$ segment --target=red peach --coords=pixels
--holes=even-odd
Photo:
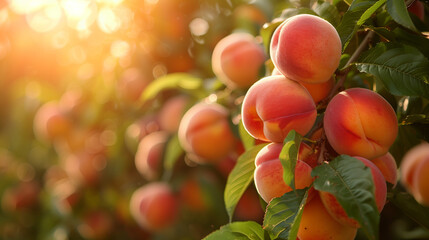
[[[286,19],[275,31],[272,37],[270,47],[270,52],[271,58],[274,64],[287,78],[304,83],[320,83],[325,82],[330,79],[337,68],[341,57],[342,46],[340,38],[335,28],[327,21],[317,16],[306,14],[301,14]]]
[[[307,90],[300,84],[285,77],[280,75],[276,75],[263,78],[250,87],[244,98],[242,108],[242,121],[247,132],[255,138],[265,141],[279,142],[283,142],[289,131],[293,129],[301,135],[305,135],[312,127],[315,121],[317,114],[315,104]]]
[[[67,137],[71,131],[72,127],[72,123],[70,119],[60,110],[58,103],[54,102],[47,102],[38,109],[36,114],[34,118],[34,130],[36,137],[42,140],[47,140],[51,141]]]
[[[395,112],[388,102],[380,95],[368,89],[360,88],[351,88],[337,94],[329,103],[326,110],[324,118],[324,127],[327,139],[331,146],[337,153],[342,154],[361,156],[368,159],[372,159],[386,154],[397,137],[398,129],[397,119]]]
[[[371,160],[378,168],[381,172],[385,178],[385,180],[395,186],[397,182],[397,165],[395,160],[393,156],[388,151],[388,153],[380,157]]]
[[[137,152],[135,158],[135,165],[139,173],[148,180],[153,180],[159,177],[160,172],[162,168],[163,159],[163,154],[168,137],[168,133],[160,131],[149,134],[140,141]]]
[[[231,153],[235,148],[237,140],[232,131],[230,125],[228,118],[228,110],[220,104],[214,103],[207,103],[201,102],[191,107],[184,115],[180,123],[178,132],[179,142],[190,158],[198,163],[215,163],[221,161]]]
[[[271,143],[260,150],[255,158],[255,162],[256,168],[254,174],[254,180],[258,193],[267,203],[271,201],[272,198],[282,196],[283,194],[292,190],[292,188],[284,183],[283,176],[283,167],[280,161],[279,156],[284,144],[276,143]],[[312,169],[309,165],[299,159],[296,163],[295,172],[295,189],[301,189],[310,186],[313,181],[311,174]]]
[[[233,33],[227,36],[218,42],[213,50],[212,59],[212,67],[213,71],[218,78],[228,86],[232,88],[248,88],[259,79],[259,73],[264,64],[266,57],[263,48],[251,34],[242,32],[238,33]]]
[[[424,13],[425,15],[424,8],[424,4],[418,0],[415,0],[408,8],[408,12],[409,12],[415,15],[422,21],[424,21]]]

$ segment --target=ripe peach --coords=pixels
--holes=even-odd
[[[66,138],[71,131],[72,127],[72,123],[70,119],[60,110],[58,103],[54,102],[47,102],[38,109],[36,114],[34,118],[34,130],[36,137],[42,140],[46,140],[50,141],[59,139],[60,138]]]
[[[311,147],[307,144],[303,142],[302,142],[299,149],[299,153],[298,158],[306,163],[311,167],[313,168],[317,166],[318,164],[318,159],[320,152],[315,149]]]
[[[227,109],[221,105],[216,103],[207,103],[201,102],[191,107],[184,115],[180,123],[178,132],[179,142],[190,158],[198,163],[215,163],[224,159],[230,153],[235,150],[235,147],[237,140],[232,131],[229,124]]]
[[[270,52],[271,58],[274,64],[287,78],[304,83],[320,83],[328,81],[332,76],[339,64],[342,48],[340,38],[335,28],[327,21],[317,16],[306,14],[301,14],[286,19],[275,31],[272,38],[270,46]]]
[[[151,182],[135,190],[130,199],[130,212],[136,222],[143,228],[149,231],[159,231],[170,227],[176,220],[178,213],[178,201],[170,186],[165,183],[159,182]]]
[[[218,78],[228,86],[232,88],[248,88],[259,79],[259,73],[264,64],[266,57],[262,45],[259,44],[253,36],[247,33],[232,33],[221,40],[217,43],[213,51],[212,58],[212,67],[213,71]]]
[[[345,211],[338,201],[335,196],[327,192],[319,191],[320,197],[325,207],[332,217],[336,220],[342,224],[352,227],[359,227],[359,223],[354,219],[348,217]],[[363,162],[366,166],[370,168],[374,185],[375,193],[375,200],[377,207],[378,211],[381,212],[386,202],[387,190],[386,182],[383,175],[376,165],[369,160],[361,157],[354,157]]]
[[[371,160],[378,168],[381,172],[385,178],[385,180],[395,186],[397,182],[397,165],[395,160],[393,156],[388,152],[388,153],[380,157]]]
[[[292,128],[301,135],[305,135],[311,128],[315,121],[317,112],[316,111],[315,103],[306,89],[298,83],[280,75],[276,75],[263,78],[250,87],[244,98],[242,108],[242,118],[244,126],[248,133],[255,138],[265,141],[282,142]]]
[[[7,188],[3,193],[1,197],[3,210],[8,211],[16,211],[29,209],[37,205],[39,200],[39,196],[41,189],[38,183],[34,180],[27,182],[20,182],[18,185]]]
[[[370,90],[362,88],[351,88],[337,94],[329,103],[326,110],[324,118],[324,127],[327,139],[331,146],[337,153],[342,154],[361,156],[368,159],[372,159],[386,154],[397,137],[398,130],[398,126],[395,112],[388,102],[380,95]]]
[[[183,95],[178,95],[167,100],[163,105],[158,115],[160,127],[164,130],[173,133],[178,131],[179,125],[183,115],[185,112],[187,105],[190,101],[188,96]]]
[[[416,146],[415,146],[406,153],[402,160],[400,167],[400,179],[402,184],[414,197],[421,205],[429,206],[429,188],[428,184],[429,180],[429,143],[424,142]]]
[[[255,158],[255,162],[256,168],[254,174],[254,180],[256,188],[261,197],[268,203],[273,198],[282,196],[283,194],[292,190],[292,188],[284,183],[283,176],[283,168],[281,163],[279,157],[283,144],[277,143],[271,143],[260,150]],[[312,169],[309,165],[298,159],[295,169],[295,189],[301,189],[310,186],[313,181],[311,174]]]
[[[79,224],[77,229],[82,236],[87,239],[104,239],[112,232],[114,224],[113,219],[107,212],[100,210],[92,211],[85,214],[83,218],[81,223]]]
[[[135,165],[139,173],[148,180],[153,180],[159,177],[162,167],[163,159],[163,154],[166,143],[168,139],[168,133],[162,131],[158,131],[150,134],[146,136],[140,141],[137,152],[135,158]]]
[[[316,193],[316,196],[308,202],[304,207],[298,231],[298,238],[301,240],[333,240],[331,239],[340,240],[353,240],[357,233],[357,228],[347,226],[341,224],[334,219],[330,215],[325,208],[319,196]]]
[[[324,99],[329,95],[331,91],[334,86],[334,80],[332,77],[328,79],[330,80],[320,83],[308,83],[300,82],[301,85],[305,87],[312,97],[315,103],[317,103]],[[284,75],[276,68],[274,68],[272,75]]]
[[[234,214],[234,218],[238,221],[255,221],[261,223],[262,223],[264,215],[264,212],[262,208],[258,193],[257,192],[253,187],[249,187],[251,188],[246,189],[236,206]]]
[[[128,148],[133,154],[137,151],[138,145],[143,137],[151,133],[161,130],[160,121],[158,115],[150,114],[148,114],[129,125],[126,131],[125,138],[125,143]]]
[[[417,0],[415,0],[408,8],[408,12],[409,12],[415,15],[422,21],[424,21],[424,5],[421,1]]]

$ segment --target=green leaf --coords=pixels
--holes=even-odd
[[[323,3],[317,2],[313,8],[315,12],[316,13],[321,17],[328,21],[329,22],[334,26],[336,26],[339,24],[341,17],[338,11],[338,10],[335,6],[328,2],[321,2]]]
[[[244,126],[242,122],[242,120],[240,120],[238,127],[240,139],[244,146],[245,150],[249,150],[251,148],[255,145],[255,140],[247,131]]]
[[[360,26],[365,23],[365,21],[369,19],[386,1],[387,0],[380,0],[378,1],[364,12],[361,17],[358,21],[357,24]]]
[[[173,170],[174,165],[182,154],[184,153],[184,151],[181,147],[178,136],[179,135],[175,134],[168,140],[165,150],[164,155],[164,171],[168,171],[169,172]]]
[[[218,230],[213,232],[204,238],[202,240],[220,240],[218,239],[227,240],[264,240],[265,233],[261,226],[257,223],[252,221],[248,221],[246,222],[234,222],[223,226]]]
[[[243,194],[253,179],[253,174],[255,169],[255,165],[254,161],[257,154],[261,149],[268,144],[260,144],[253,147],[247,151],[242,154],[238,159],[236,164],[231,172],[228,177],[224,193],[224,200],[227,213],[228,213],[229,219],[231,221],[237,204]]]
[[[410,46],[391,43],[379,43],[377,46],[372,48],[363,54],[363,56],[359,62],[355,63],[356,66],[359,71],[371,74],[378,78],[384,84],[388,91],[394,95],[420,96],[429,98],[429,60],[424,57],[418,50]]]
[[[298,190],[289,192],[280,197],[272,199],[267,207],[266,212],[264,219],[263,225],[264,229],[268,232],[272,239],[285,239],[294,240],[297,238],[297,234],[304,206],[306,202],[308,195],[308,189],[300,189]]]
[[[288,185],[295,191],[295,181],[294,177],[295,173],[295,168],[298,157],[299,147],[302,140],[302,136],[298,134],[295,130],[291,130],[288,134],[283,143],[283,147],[279,155],[280,161],[283,167],[283,176],[284,182]]]
[[[203,86],[203,79],[199,78],[187,73],[174,73],[158,78],[153,81],[147,86],[142,94],[141,100],[146,101],[155,97],[161,92],[168,89],[175,89],[177,88],[190,91],[195,90],[201,90]]]
[[[404,0],[387,0],[387,10],[390,15],[395,21],[403,26],[413,30],[417,31],[411,19],[407,10],[407,7]]]
[[[412,219],[419,224],[429,230],[429,208],[421,205],[413,198],[413,196],[408,193],[396,191],[394,191],[388,194],[388,201],[391,202],[406,215]]]
[[[377,1],[371,0],[354,0],[351,5],[347,11],[344,15],[340,23],[337,28],[342,44],[344,50],[346,48],[350,40],[357,30],[371,15],[368,14],[371,12],[365,12],[369,9],[375,4],[377,3]],[[377,7],[370,10],[373,11],[377,10]],[[386,0],[379,0],[382,1]]]
[[[312,170],[312,176],[315,176],[314,187],[317,190],[331,193],[335,196],[340,204],[344,209],[349,217],[356,219],[360,224],[361,228],[369,240],[370,239],[378,239],[379,213],[375,202],[374,189],[374,185],[370,169],[363,164],[360,160],[346,155],[341,155],[329,163],[318,166]]]

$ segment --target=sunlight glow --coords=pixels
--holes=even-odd
[[[118,40],[112,43],[110,53],[111,51],[111,55],[117,58],[121,58],[126,56],[129,52],[130,51],[130,47],[129,43],[125,41]]]
[[[62,15],[61,9],[57,2],[56,4],[56,2],[46,5],[41,9],[25,16],[28,24],[34,31],[39,32],[47,32],[51,30],[57,26],[61,19]]]
[[[96,19],[97,15],[97,5],[94,1],[88,0],[61,0],[61,4],[66,14],[68,26],[75,29],[80,31],[86,30],[93,24]]]
[[[98,15],[98,19],[97,20],[99,28],[104,32],[109,34],[114,32],[118,30],[121,26],[121,20],[111,8],[106,7],[101,9]]]

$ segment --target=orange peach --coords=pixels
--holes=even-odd
[[[304,136],[312,127],[316,119],[316,106],[311,96],[303,86],[296,82],[288,79],[281,75],[276,75],[263,78],[250,87],[245,96],[242,107],[242,121],[247,132],[255,138],[265,141],[282,142],[292,129]]]
[[[178,131],[179,125],[183,115],[190,100],[188,96],[182,95],[178,95],[167,100],[163,105],[158,115],[159,120],[159,124],[162,129],[169,132],[173,133]]]
[[[306,14],[301,14],[286,19],[275,31],[272,37],[270,47],[270,56],[276,68],[288,78],[297,81],[305,83],[320,83],[328,81],[338,67],[341,56],[342,47],[340,38],[335,28],[327,21],[317,16]]]
[[[354,219],[349,217],[334,195],[330,193],[322,191],[319,192],[320,197],[325,207],[332,217],[336,220],[342,224],[352,227],[360,227],[359,223]],[[385,180],[383,175],[376,165],[369,160],[361,157],[354,157],[363,162],[366,166],[370,168],[372,175],[372,179],[374,184],[374,188],[375,200],[378,211],[381,212],[386,202],[387,188]]]
[[[256,190],[252,187],[251,187],[247,189],[246,189],[236,206],[234,214],[234,218],[238,221],[255,221],[261,223],[262,223],[264,215],[264,212],[259,199],[259,196]]]
[[[429,206],[429,147],[429,143],[424,142],[416,146],[415,146],[408,151],[403,158],[400,167],[400,180],[402,184],[414,197],[421,205]]]
[[[381,172],[385,178],[385,180],[395,186],[397,182],[397,165],[395,160],[393,156],[388,151],[388,153],[380,157],[371,160],[378,168]]]
[[[324,128],[328,141],[332,147],[337,153],[364,157],[368,159],[372,159],[386,154],[397,137],[398,129],[398,125],[395,112],[389,103],[380,95],[368,89],[360,88],[352,88],[341,92],[334,96],[329,103],[325,112],[324,121]]]
[[[315,103],[317,103],[326,98],[330,93],[334,86],[334,79],[331,77],[329,80],[321,83],[308,83],[300,82],[301,85],[305,87],[312,97]],[[272,75],[284,75],[276,68],[274,68]]]
[[[263,68],[266,57],[262,45],[258,43],[254,37],[247,33],[241,32],[239,33],[233,33],[227,36],[218,42],[213,50],[212,59],[212,67],[213,71],[218,78],[228,86],[232,88],[248,88],[259,79],[259,75],[261,68]]]
[[[215,163],[222,160],[235,150],[237,141],[231,129],[228,117],[228,110],[220,104],[214,103],[207,103],[201,102],[191,107],[184,115],[180,123],[178,134],[180,144],[187,153],[188,157],[192,160],[198,163]]]
[[[304,207],[298,231],[298,238],[301,240],[354,240],[357,233],[357,228],[347,226],[341,224],[331,217],[331,216],[327,211],[317,193],[316,196],[308,202]]]
[[[271,201],[272,198],[282,196],[283,194],[293,190],[290,186],[286,185],[283,179],[283,167],[280,161],[279,157],[283,144],[277,143],[271,143],[261,149],[255,158],[255,162],[256,168],[254,174],[254,180],[256,188],[259,194],[267,203]],[[302,189],[310,186],[313,181],[311,174],[312,169],[309,165],[299,159],[296,163],[295,172],[295,189]]]
[[[72,123],[70,119],[62,112],[57,102],[47,102],[38,109],[36,114],[34,118],[34,132],[37,137],[42,140],[46,140],[50,141],[55,140],[62,138],[66,138],[72,130]]]
[[[130,212],[136,222],[144,229],[151,231],[160,231],[169,227],[176,222],[178,214],[178,200],[170,186],[162,182],[151,182],[135,190],[132,195],[130,201]]]
[[[139,143],[137,152],[135,158],[135,165],[139,173],[148,180],[153,180],[159,177],[162,167],[163,159],[163,154],[168,137],[168,133],[162,131],[158,131],[150,134],[144,137]]]

